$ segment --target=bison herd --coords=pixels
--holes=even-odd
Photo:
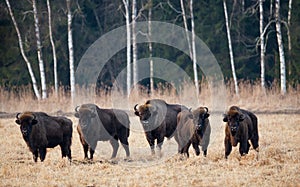
[[[133,107],[135,115],[139,117],[142,126],[144,130],[146,139],[154,156],[155,152],[155,143],[158,150],[158,155],[161,156],[161,151],[165,136],[168,139],[174,137],[178,145],[178,153],[183,154],[189,157],[189,148],[191,144],[194,149],[196,156],[200,155],[200,146],[204,156],[207,157],[207,149],[209,144],[211,131],[210,120],[209,121],[210,112],[207,107],[200,107],[192,110],[183,105],[175,104],[168,104],[164,100],[156,99],[152,99],[141,105],[137,104]],[[130,133],[130,123],[128,114],[125,111],[117,109],[108,109],[100,108],[94,104],[84,104],[75,108],[75,117],[80,119],[77,128],[80,141],[83,147],[85,159],[93,159],[93,155],[98,141],[109,141],[113,149],[111,158],[115,158],[117,154],[120,142],[126,153],[126,157],[130,158],[130,152],[128,140]],[[32,153],[34,162],[37,162],[38,156],[43,163],[46,156],[47,148],[53,148],[60,145],[62,157],[67,157],[71,162],[71,149],[73,125],[71,120],[65,117],[55,117],[42,112],[25,112],[16,114],[16,122],[20,127],[23,138]],[[254,113],[232,105],[224,115],[223,121],[226,123],[224,143],[225,147],[225,159],[231,154],[232,146],[236,147],[239,142],[239,152],[241,156],[248,154],[251,142],[253,148],[258,152],[259,148],[259,140],[257,118]],[[90,151],[90,157],[87,156]]]

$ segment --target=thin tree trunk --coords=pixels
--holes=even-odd
[[[280,63],[280,70],[281,94],[284,95],[286,94],[286,73],[285,60],[283,43],[282,38],[281,28],[280,11],[280,0],[275,0],[275,14],[276,26],[276,30],[278,46],[279,55]]]
[[[198,80],[197,65],[196,51],[195,40],[194,21],[193,8],[193,0],[190,0],[190,8],[191,24],[192,40],[192,46],[193,62],[194,78],[194,82],[196,89],[196,94],[198,98],[199,96],[199,84]]]
[[[292,4],[292,0],[289,0],[288,18],[288,27],[287,31],[288,39],[288,54],[289,58],[288,59],[288,75],[290,76],[292,72],[291,69],[292,71],[291,62],[291,52],[292,48],[291,41],[290,33],[291,23],[291,18]]]
[[[260,50],[261,60],[260,58],[261,64],[261,86],[263,91],[265,91],[265,58],[264,60],[265,55],[264,38],[263,32],[264,28],[263,19],[264,21],[263,12],[263,0],[259,0],[259,4],[260,20]]]
[[[227,8],[226,4],[226,0],[223,0],[223,4],[225,17],[227,33],[228,40],[229,52],[231,65],[233,77],[235,89],[236,94],[239,96],[239,91],[238,87],[236,74],[235,70],[233,54],[231,39],[230,30],[228,20]]]
[[[127,37],[127,95],[129,98],[131,86],[131,35],[130,22],[129,5],[129,0],[123,0],[123,2],[125,10],[126,27]]]
[[[43,99],[47,98],[47,94],[46,81],[45,75],[44,64],[42,54],[42,49],[40,37],[39,22],[37,13],[36,2],[35,0],[32,0],[33,10],[35,30],[36,38],[37,48],[37,52],[39,64],[40,74],[41,79],[42,95],[42,99]]]
[[[23,45],[22,43],[22,39],[17,23],[15,19],[10,5],[9,0],[6,0],[6,3],[12,20],[16,31],[17,33],[19,45],[21,53],[22,56],[27,66],[31,79],[33,88],[35,95],[36,96],[39,101],[41,98],[40,94],[38,90],[36,79],[33,72],[31,65],[24,51]]]
[[[137,74],[138,76],[137,70],[138,72],[137,65],[137,52],[136,35],[136,28],[135,30],[136,22],[136,17],[137,13],[136,0],[132,0],[132,43],[133,61],[133,81],[135,85],[138,81],[138,79]]]
[[[70,4],[70,0],[66,0],[67,6],[67,15],[68,35],[68,40],[69,56],[69,60],[70,76],[70,80],[71,94],[72,102],[75,98],[75,77],[74,64],[73,47],[72,29],[72,16]]]
[[[54,68],[53,66],[54,76],[54,82],[55,94],[58,95],[58,86],[57,69],[57,61],[55,45],[53,39],[52,26],[51,13],[51,9],[50,2],[51,1],[47,0],[48,17],[49,31],[49,35],[52,48],[53,56],[53,60]]]
[[[149,4],[148,21],[148,30],[149,34],[148,32],[149,42],[149,51],[150,67],[150,92],[152,96],[154,92],[154,88],[153,71],[153,67],[152,50],[152,44],[151,39],[152,35],[151,31],[152,32],[151,22],[152,18],[152,0],[149,0]]]
[[[270,0],[270,11],[269,15],[270,13],[269,17],[269,21],[272,20],[273,14],[273,0]]]
[[[183,19],[184,26],[187,40],[189,51],[191,60],[193,57],[193,55],[190,42],[190,38],[189,36],[187,22],[186,15],[185,11],[184,4],[183,0],[180,0],[181,7]]]

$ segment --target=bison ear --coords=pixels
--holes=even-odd
[[[228,122],[228,119],[226,114],[224,114],[223,117],[223,122]]]
[[[33,119],[31,123],[33,125],[37,124],[39,122],[35,119]]]
[[[79,115],[79,113],[77,111],[74,115],[76,118],[80,118]]]
[[[239,117],[239,121],[243,121],[245,119],[245,115],[243,114],[242,113]]]
[[[211,115],[208,113],[207,113],[205,114],[205,118],[207,118]]]
[[[21,124],[21,122],[18,118],[16,121],[15,119],[15,123],[19,125]]]

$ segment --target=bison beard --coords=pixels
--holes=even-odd
[[[236,147],[239,142],[240,144],[239,151],[241,156],[243,156],[249,152],[250,144],[248,141],[249,139],[254,149],[258,152],[259,148],[258,140],[259,141],[257,122],[257,117],[251,112],[246,110],[240,109],[240,108],[236,106],[232,106],[224,116],[223,121],[226,122],[225,133],[225,137],[224,141],[225,147],[225,158],[229,158],[228,157],[232,150],[232,146]]]
[[[164,137],[171,138],[174,136],[177,141],[176,127],[177,129],[177,114],[183,110],[189,110],[185,106],[181,105],[173,104],[168,104],[163,100],[157,99],[153,99],[148,101],[144,104],[138,107],[138,103],[134,107],[134,113],[139,117],[145,133],[146,138],[150,146],[152,155],[156,154],[154,150],[155,146],[155,140],[157,140],[157,147],[159,151],[159,156],[161,156],[161,149],[164,139]]]
[[[15,118],[17,118],[15,122],[20,125],[20,129],[24,140],[28,146],[33,155],[34,162],[37,162],[38,155],[43,163],[46,156],[46,148],[53,148],[60,144],[62,157],[67,157],[71,162],[71,151],[70,147],[72,142],[72,121],[64,117],[58,117],[50,116],[45,113],[41,112],[26,112],[22,114],[18,113]]]
[[[79,118],[79,127],[77,129],[79,133],[80,140],[82,144],[84,151],[84,157],[88,159],[87,153],[90,148],[90,158],[93,158],[94,151],[97,145],[97,141],[109,141],[113,148],[113,152],[111,158],[115,158],[119,147],[118,141],[120,141],[125,150],[127,158],[130,154],[128,141],[129,133],[129,127],[130,123],[128,115],[124,111],[116,109],[103,109],[93,104],[85,104],[75,108],[75,117]]]

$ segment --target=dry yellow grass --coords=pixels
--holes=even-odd
[[[238,153],[238,149],[234,148],[232,153],[226,161],[224,157],[224,148],[223,144],[224,128],[218,120],[219,116],[211,116],[216,120],[212,122],[213,129],[207,158],[194,156],[193,149],[190,149],[191,157],[186,159],[176,154],[176,144],[174,139],[166,141],[163,146],[163,158],[150,157],[150,150],[143,134],[137,127],[133,130],[129,139],[131,151],[131,162],[124,161],[125,151],[121,146],[116,161],[108,160],[112,150],[108,142],[99,142],[94,162],[83,161],[83,151],[78,138],[78,134],[74,130],[72,148],[73,162],[70,166],[67,159],[61,159],[60,148],[49,149],[45,162],[33,163],[32,156],[21,136],[18,126],[14,123],[14,119],[0,119],[0,186],[239,186],[243,185],[250,186],[300,186],[300,139],[299,135],[300,129],[300,115],[258,115],[259,120],[260,150],[258,161],[256,157],[256,152],[252,149],[247,156],[241,158]],[[139,122],[135,117],[131,117],[132,125],[139,126]],[[77,118],[71,117],[72,121],[77,125]]]
[[[177,145],[174,139],[165,140],[163,147],[163,157],[159,158],[150,156],[150,149],[144,135],[137,117],[131,115],[131,133],[129,139],[131,158],[130,162],[124,160],[125,156],[125,150],[120,146],[116,161],[109,160],[112,149],[108,142],[98,142],[96,154],[93,162],[83,161],[83,151],[76,130],[78,119],[72,116],[68,116],[73,122],[74,128],[72,150],[73,162],[70,166],[67,159],[61,159],[60,147],[49,149],[44,163],[34,163],[31,154],[21,136],[19,128],[14,122],[14,118],[0,119],[0,186],[242,186],[300,186],[300,139],[299,135],[300,129],[300,114],[270,114],[258,113],[260,140],[260,151],[258,159],[255,151],[251,149],[247,156],[240,158],[238,148],[234,148],[228,160],[224,160],[224,126],[221,113],[213,113],[210,118],[212,127],[211,142],[209,146],[207,158],[195,156],[191,147],[189,160],[176,154]],[[88,90],[77,90],[77,99],[72,102],[67,94],[61,91],[58,96],[52,95],[45,101],[35,101],[27,87],[17,94],[0,89],[0,112],[16,113],[27,110],[36,111],[43,111],[54,114],[61,111],[70,113],[74,111],[74,106],[81,103],[91,102],[103,107],[113,107],[117,105],[129,111],[135,103],[141,103],[148,99],[147,94],[133,92],[128,99],[129,106],[122,103],[126,98],[115,93],[108,95],[101,94],[96,96],[92,87]],[[269,112],[290,110],[299,111],[300,97],[299,89],[290,89],[286,96],[281,96],[277,88],[268,90],[266,94],[260,91],[259,85],[249,85],[245,83],[240,85],[241,93],[239,98],[231,94],[232,90],[228,85],[226,92],[226,99],[227,106],[234,104],[252,110],[262,112]],[[179,103],[180,101],[173,91],[163,92],[159,90],[151,97],[164,99],[171,103]],[[212,98],[209,87],[203,83],[201,87],[200,99],[202,104],[210,108]],[[193,87],[185,87],[180,98],[185,98],[184,104],[190,107],[196,107],[197,102],[190,96],[193,91]]]

